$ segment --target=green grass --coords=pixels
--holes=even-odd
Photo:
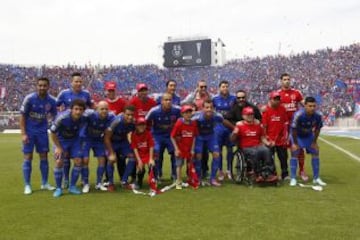
[[[118,189],[116,193],[98,192],[93,190],[87,195],[75,196],[67,194],[55,200],[50,192],[39,190],[40,178],[38,157],[34,158],[32,182],[34,193],[29,196],[23,196],[23,184],[21,168],[22,160],[20,136],[1,134],[0,139],[1,164],[0,184],[0,240],[17,239],[161,239],[360,239],[360,233],[360,163],[351,159],[346,155],[321,142],[321,176],[329,184],[322,193],[298,187],[291,188],[286,184],[279,187],[255,187],[251,189],[242,185],[236,185],[229,182],[219,188],[201,188],[197,190],[187,189],[181,191],[173,190],[153,198],[133,194],[132,192]],[[359,141],[345,138],[325,137],[329,140],[354,153],[359,154]],[[95,172],[95,161],[91,162],[91,180],[94,184]],[[311,173],[311,163],[307,160],[306,165],[307,171]],[[52,170],[50,172],[50,182],[54,183]],[[164,170],[169,169],[168,164]],[[165,177],[169,176],[167,171]]]

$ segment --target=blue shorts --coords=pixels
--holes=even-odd
[[[195,144],[195,153],[198,154],[202,153],[203,151],[203,146],[206,145],[210,152],[220,152],[220,150],[217,138],[216,139],[216,134],[210,134],[208,135],[202,136],[200,135],[196,137]]]
[[[305,137],[297,137],[297,141],[300,148],[303,149],[305,148],[307,153],[310,154],[316,154],[319,152],[312,148],[311,149],[311,145],[314,139],[314,136],[312,135]],[[294,142],[292,136],[290,138],[291,143],[293,144]]]
[[[125,157],[133,157],[134,155],[134,153],[131,147],[131,146],[127,140],[126,141],[122,141],[114,143],[113,143],[112,147],[113,147],[114,152],[121,153],[119,154]]]
[[[38,134],[28,135],[28,143],[24,144],[22,150],[24,154],[28,154],[33,152],[35,146],[36,148],[36,152],[39,153],[47,153],[49,150],[49,142],[47,133],[43,134]]]
[[[90,150],[92,149],[95,157],[104,157],[105,155],[105,146],[103,141],[102,141],[84,140],[83,144],[83,157],[88,158],[90,154]]]
[[[154,153],[160,154],[160,149],[164,149],[166,148],[169,153],[172,152],[174,152],[174,147],[170,139],[170,136],[158,135],[153,135],[154,139]]]
[[[215,133],[217,137],[219,146],[222,147],[222,146],[233,147],[234,145],[235,144],[231,141],[230,140],[231,130],[223,125],[224,124],[217,124],[215,128]]]
[[[83,147],[81,143],[81,139],[79,138],[75,138],[77,139],[69,139],[71,140],[65,139],[59,139],[60,145],[62,146],[64,153],[68,153],[70,158],[82,158],[83,156]]]

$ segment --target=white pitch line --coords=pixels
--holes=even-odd
[[[357,161],[360,162],[360,157],[342,148],[337,145],[326,140],[320,137],[319,138],[320,140],[335,148],[340,151],[346,154]]]

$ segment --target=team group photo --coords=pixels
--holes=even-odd
[[[292,1],[276,0],[232,1],[185,1],[179,2],[159,0],[108,1],[82,1],[4,0],[0,13],[2,36],[0,47],[0,193],[1,225],[0,240],[132,239],[275,239],[359,239],[360,230],[360,174],[360,30],[356,27],[360,14],[358,1]]]

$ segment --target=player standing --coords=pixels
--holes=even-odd
[[[323,186],[328,185],[320,179],[319,174],[320,163],[319,158],[319,147],[317,141],[321,129],[323,125],[322,120],[322,115],[316,111],[316,102],[315,98],[311,97],[306,97],[305,101],[305,105],[303,109],[298,110],[294,115],[291,125],[290,139],[291,143],[290,178],[291,176],[290,186],[296,186],[297,182],[296,177],[297,163],[300,151],[300,150],[305,148],[307,152],[311,154],[312,156],[313,183]]]
[[[287,112],[289,121],[291,121],[295,112],[299,109],[300,105],[303,105],[303,97],[300,91],[296,89],[291,87],[291,82],[290,75],[286,73],[283,73],[280,78],[281,82],[281,88],[279,91],[281,102],[281,103],[285,108]],[[303,181],[307,181],[308,177],[304,169],[304,165],[305,157],[303,149],[301,149],[299,153],[299,173]]]
[[[24,155],[23,167],[23,173],[25,184],[24,194],[31,194],[32,192],[30,181],[32,169],[33,150],[35,146],[40,159],[40,169],[42,177],[41,189],[53,190],[56,189],[48,183],[48,173],[49,169],[48,160],[49,143],[47,130],[48,128],[48,120],[52,120],[56,115],[56,99],[52,96],[48,94],[50,83],[48,78],[39,78],[36,85],[37,91],[26,96],[23,102],[20,110],[21,114],[20,119],[20,127],[23,146],[22,150]]]

